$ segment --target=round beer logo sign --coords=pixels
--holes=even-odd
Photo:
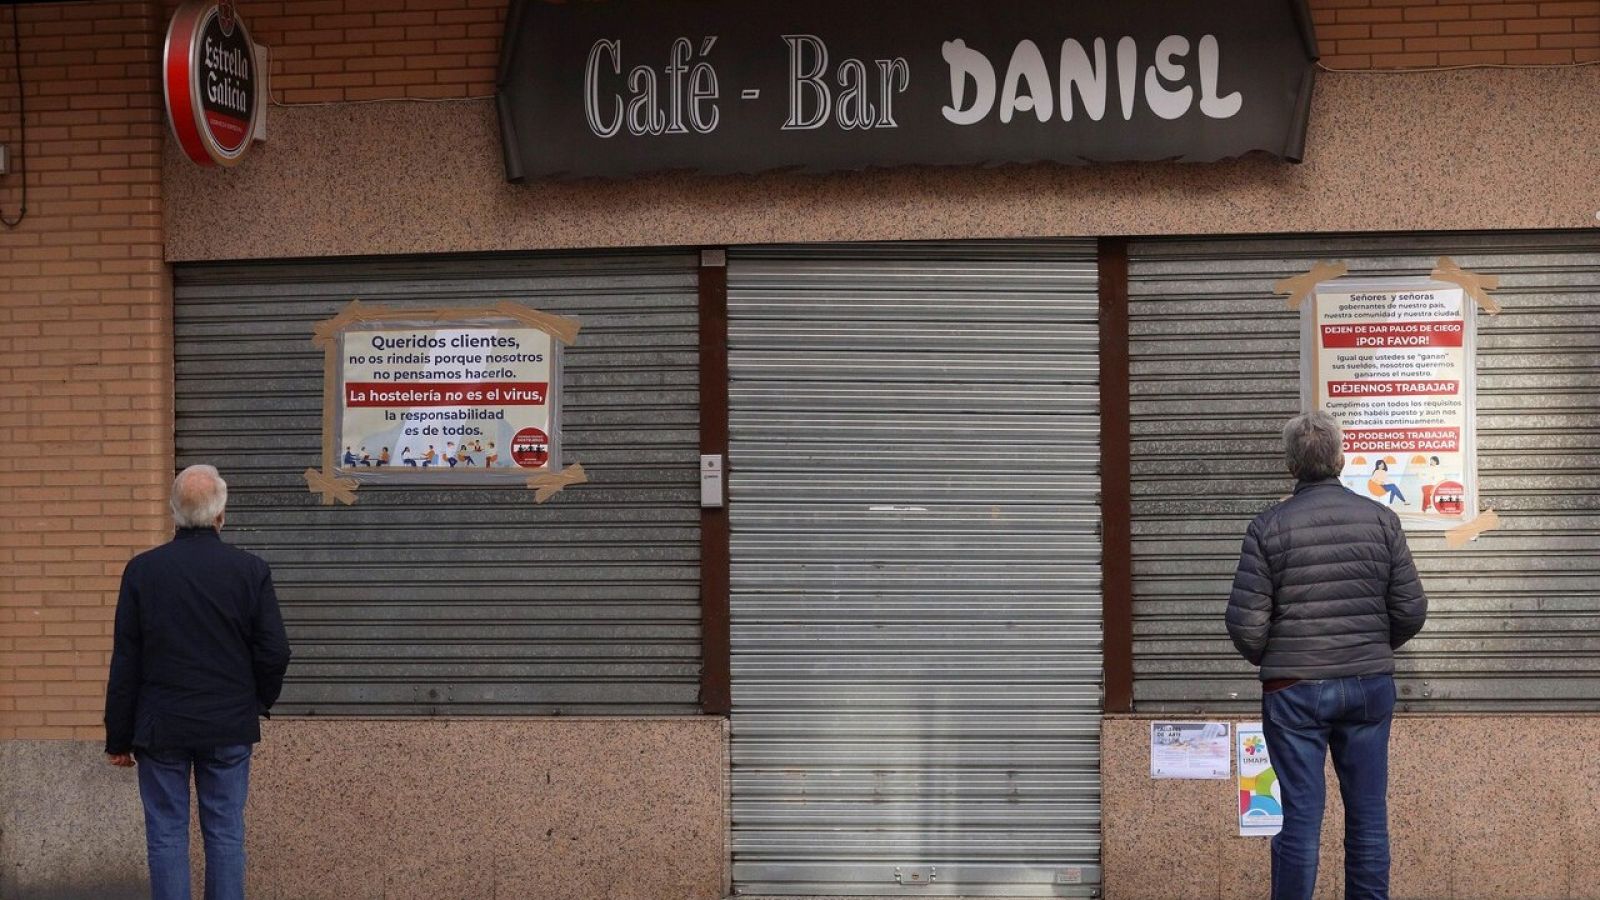
[[[545,465],[549,458],[549,440],[544,431],[534,427],[528,427],[520,430],[514,435],[511,444],[511,457],[518,466],[526,468],[537,468]]]
[[[260,74],[254,46],[232,0],[189,0],[174,14],[164,47],[163,78],[167,113],[178,142],[191,159],[203,165],[233,166],[248,151],[259,113],[256,94]]]

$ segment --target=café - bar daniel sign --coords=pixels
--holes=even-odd
[[[885,0],[766,4],[732,0],[680,2],[514,0],[507,19],[497,97],[507,178],[617,176],[655,171],[752,172],[776,169],[823,171],[916,164],[961,165],[1019,162],[1211,161],[1259,151],[1298,163],[1303,152],[1317,51],[1305,0],[1131,0],[1119,3],[1049,3],[1036,0]]]

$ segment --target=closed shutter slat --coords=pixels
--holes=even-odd
[[[1592,233],[1134,241],[1130,247],[1130,298],[1134,555],[1135,703],[1140,713],[1259,710],[1259,686],[1226,637],[1223,613],[1244,527],[1291,486],[1281,461],[1280,427],[1299,408],[1299,320],[1272,291],[1273,281],[1306,271],[1318,259],[1343,259],[1353,275],[1415,276],[1429,273],[1442,254],[1469,270],[1500,275],[1500,317],[1478,316],[1477,387],[1481,503],[1499,512],[1502,525],[1461,550],[1447,550],[1438,531],[1408,535],[1430,598],[1430,623],[1396,660],[1402,711],[1600,711],[1600,423],[1600,241]]]
[[[734,251],[729,261],[733,709],[733,879],[741,894],[1047,896],[1087,895],[1100,880],[1098,745],[1101,687],[1098,481],[1097,282],[1092,244],[998,243],[863,245]],[[937,880],[904,889],[895,878],[921,867]],[[1055,884],[1072,867],[1084,885]]]
[[[698,333],[696,258],[688,253],[581,256],[501,256],[192,265],[175,268],[177,464],[214,463],[231,485],[226,538],[270,561],[295,654],[279,709],[299,714],[695,714],[699,682]],[[301,472],[320,465],[324,357],[309,341],[314,324],[335,314],[352,299],[407,308],[478,306],[506,299],[581,320],[583,332],[563,358],[563,462],[582,462],[592,481],[536,506],[530,491],[504,488],[365,485],[355,506],[324,507],[307,490]]]

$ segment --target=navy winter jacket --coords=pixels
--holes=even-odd
[[[1261,513],[1247,529],[1227,611],[1227,629],[1239,653],[1260,668],[1260,679],[1321,679],[1394,672],[1394,651],[1422,630],[1426,616],[1427,600],[1397,515],[1390,509],[1347,490],[1337,479],[1298,483],[1293,496]]]
[[[258,742],[260,738],[259,719],[277,699],[291,654],[266,561],[224,543],[214,528],[184,528],[170,542],[134,557],[125,568],[115,619],[114,642],[106,702],[107,753],[126,753],[137,747],[143,749],[205,748]]]

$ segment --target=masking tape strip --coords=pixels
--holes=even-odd
[[[305,473],[309,492],[322,494],[322,505],[333,505],[336,498],[349,506],[355,503],[354,491],[359,484],[352,480],[334,478],[326,474],[335,468],[336,449],[334,445],[334,410],[337,399],[335,392],[338,344],[330,340],[324,343],[324,409],[322,421],[322,471],[308,468]]]
[[[536,310],[508,301],[503,301],[492,307],[443,309],[419,315],[402,311],[386,312],[377,317],[367,315],[367,321],[390,319],[427,318],[442,322],[467,319],[494,318],[508,318],[545,332],[566,345],[571,345],[576,339],[582,324],[575,320]]]
[[[575,320],[532,309],[509,301],[502,301],[493,308],[497,314],[520,321],[526,324],[544,331],[567,345],[575,343],[581,324]]]
[[[315,325],[313,341],[318,347],[325,347],[332,343],[344,329],[352,325],[367,322],[422,320],[441,322],[472,320],[484,318],[507,318],[543,331],[567,345],[574,343],[582,325],[576,320],[540,311],[509,301],[502,301],[493,306],[445,308],[430,310],[400,310],[352,300],[340,313]]]
[[[364,320],[372,307],[365,306],[357,299],[353,299],[346,307],[333,317],[315,324],[312,338],[314,345],[326,348],[348,326]]]
[[[1445,535],[1447,548],[1452,549],[1459,549],[1485,532],[1495,528],[1499,525],[1499,517],[1493,509],[1485,509],[1476,517],[1470,521],[1447,531]]]
[[[568,486],[588,483],[588,478],[581,464],[573,463],[559,473],[543,473],[528,479],[528,488],[536,490],[535,499],[536,503],[543,503]]]
[[[1306,296],[1310,294],[1318,283],[1343,276],[1348,273],[1348,266],[1342,262],[1318,261],[1310,270],[1305,273],[1280,280],[1274,284],[1273,289],[1275,293],[1287,295],[1286,306],[1292,310],[1298,310]]]
[[[309,468],[303,473],[310,492],[322,494],[322,505],[333,505],[336,500],[352,506],[356,501],[355,492],[360,485],[353,479],[344,479],[331,477],[313,468]]]
[[[323,471],[330,471],[335,467],[336,451],[334,433],[334,410],[338,401],[335,383],[337,375],[337,344],[330,344],[325,349],[324,384],[324,409],[322,423]]]
[[[1431,276],[1435,279],[1455,283],[1463,288],[1488,315],[1498,315],[1501,311],[1501,307],[1487,292],[1499,287],[1499,277],[1494,275],[1481,275],[1463,270],[1451,258],[1442,256],[1438,260]]]

